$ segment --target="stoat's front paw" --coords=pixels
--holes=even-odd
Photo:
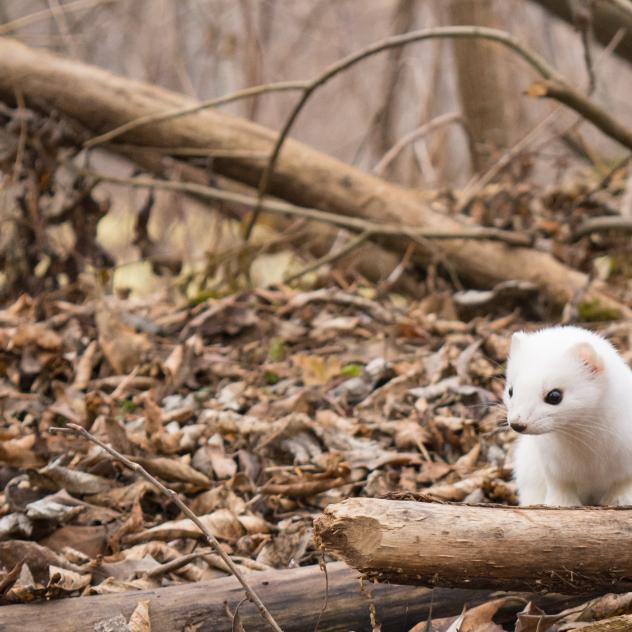
[[[563,507],[568,507],[581,506],[582,504],[580,499],[576,492],[573,490],[566,488],[554,486],[549,486],[546,493],[545,502],[546,505]]]
[[[632,482],[627,482],[616,486],[607,494],[602,503],[603,505],[618,506],[632,506]]]

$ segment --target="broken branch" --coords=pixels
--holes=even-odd
[[[216,538],[189,507],[185,504],[176,492],[168,488],[141,466],[123,455],[107,444],[101,441],[84,428],[76,424],[70,423],[64,428],[50,428],[50,432],[65,433],[73,433],[83,437],[101,448],[130,469],[138,474],[146,480],[164,496],[176,504],[183,514],[193,522],[202,533],[208,543],[219,556],[242,586],[249,599],[255,604],[261,616],[275,632],[283,632],[275,620],[257,594],[250,586],[237,566],[224,550]]]

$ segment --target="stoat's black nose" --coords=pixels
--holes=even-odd
[[[520,421],[514,421],[510,423],[511,428],[517,432],[522,432],[527,428],[526,424]]]

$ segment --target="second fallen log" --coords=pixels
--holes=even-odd
[[[612,508],[583,508],[571,509],[457,505],[361,498],[354,498],[328,507],[315,523],[315,537],[328,553],[333,554],[372,579],[394,583],[455,587],[494,588],[500,590],[551,590],[569,594],[603,590],[614,592],[632,591],[632,510]]]

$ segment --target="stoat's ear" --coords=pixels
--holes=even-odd
[[[527,335],[523,332],[517,332],[512,335],[510,347],[510,355],[516,355],[520,347],[522,342]]]
[[[590,373],[593,377],[601,374],[604,368],[603,362],[596,351],[590,343],[586,342],[581,342],[571,348],[572,353]]]

